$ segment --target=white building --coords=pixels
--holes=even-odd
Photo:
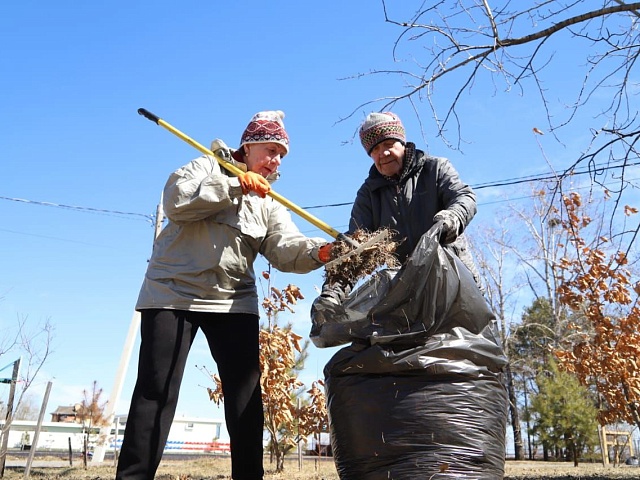
[[[61,422],[42,422],[38,438],[37,445],[32,445],[35,438],[37,422],[33,421],[15,420],[11,423],[8,439],[8,449],[16,449],[35,448],[39,451],[69,451],[82,452],[84,427],[79,423]],[[174,418],[164,452],[181,453],[202,452],[229,453],[229,444],[227,440],[221,438],[221,431],[223,424],[221,420],[192,417]],[[116,416],[107,440],[107,449],[119,449],[123,438],[127,415]],[[90,444],[96,444],[98,428],[94,428],[95,432],[90,435]],[[0,421],[0,426],[4,428],[4,421]]]

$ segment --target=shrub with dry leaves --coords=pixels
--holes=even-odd
[[[262,306],[268,321],[260,331],[260,354],[262,399],[265,417],[265,428],[269,435],[270,451],[275,460],[276,471],[280,472],[284,469],[286,453],[296,446],[298,441],[312,434],[316,435],[329,429],[324,394],[315,382],[308,391],[309,399],[302,402],[297,402],[305,386],[297,377],[299,355],[303,352],[300,343],[302,337],[293,332],[290,325],[280,326],[278,322],[278,314],[287,311],[294,314],[293,306],[304,297],[297,286],[290,284],[282,290],[271,285],[271,276],[269,272],[263,272],[262,276],[268,283],[268,294],[263,298]],[[210,400],[218,404],[223,401],[222,384],[218,375],[213,373],[214,388],[207,388]],[[323,382],[317,381],[321,387]]]
[[[575,248],[576,257],[572,259],[564,258],[555,266],[556,275],[561,281],[558,288],[560,302],[587,319],[590,329],[586,330],[579,325],[571,325],[574,331],[570,341],[554,352],[564,370],[575,374],[583,385],[596,388],[600,399],[599,421],[603,425],[624,421],[640,427],[640,303],[640,284],[628,268],[629,260],[626,253],[605,248],[613,243],[608,238],[600,237],[597,244],[590,246],[584,237],[584,230],[592,220],[582,212],[582,201],[579,194],[573,193],[563,198],[567,219],[562,224]],[[636,214],[638,210],[627,206],[624,211],[627,216]]]

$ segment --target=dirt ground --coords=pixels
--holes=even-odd
[[[524,462],[506,461],[504,480],[519,480],[523,479],[534,480],[599,480],[622,479],[640,479],[640,467],[623,465],[615,467],[611,466],[604,467],[599,464],[582,464],[576,467],[569,463],[545,462]],[[156,476],[156,480],[230,480],[229,458],[209,458],[208,459],[163,461]],[[112,480],[116,477],[114,465],[102,464],[97,466],[89,464],[85,470],[81,462],[74,462],[73,468],[63,461],[36,462],[31,468],[29,477],[40,479],[73,480]],[[318,459],[306,457],[300,466],[296,458],[291,458],[286,462],[285,471],[281,473],[275,473],[265,458],[266,480],[340,480],[331,458]],[[25,467],[9,462],[2,478],[8,480],[25,479]],[[438,476],[434,478],[451,478]]]
[[[572,463],[545,462],[539,461],[534,462],[526,461],[519,462],[513,461],[507,461],[505,468],[505,479],[513,480],[517,479],[540,480],[552,479],[559,480],[583,480],[636,479],[640,479],[640,467],[623,465],[619,466],[610,465],[606,467],[600,464],[581,464],[575,468]]]

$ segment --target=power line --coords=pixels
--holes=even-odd
[[[0,196],[0,200],[5,200],[24,203],[57,208],[70,209],[68,210],[82,211],[86,213],[93,213],[110,215],[129,216],[143,217],[144,219],[153,223],[155,218],[154,215],[136,213],[134,212],[126,212],[89,207],[58,204],[50,202],[46,202]]]
[[[596,165],[579,170],[571,169],[560,174],[538,175],[530,175],[472,185],[470,186],[475,190],[508,186],[531,182],[553,180],[568,176],[576,176],[596,173],[600,174],[606,171],[640,165],[640,161],[636,162],[620,164],[621,165],[608,165],[604,164]],[[17,198],[0,196],[0,200],[4,200],[32,204],[42,206],[67,209],[89,213],[112,215],[141,217],[152,224],[155,222],[155,215],[149,214],[142,214],[134,212],[126,212],[89,207],[68,205]],[[301,207],[306,210],[337,207],[352,205],[353,201],[339,203],[325,204]]]
[[[99,244],[81,241],[75,239],[71,239],[59,237],[48,235],[44,235],[29,233],[8,229],[0,228],[0,232],[5,232],[19,235],[32,237],[45,239],[49,240],[53,240],[90,246],[94,247],[109,248],[113,249],[118,247],[111,245]]]
[[[640,165],[640,160],[639,162],[627,163],[620,165],[611,165],[603,166],[595,165],[592,167],[588,167],[582,170],[568,170],[559,175],[556,174],[536,177],[532,176],[526,177],[522,177],[508,180],[492,182],[471,187],[477,190],[485,188],[494,187],[514,185],[534,181],[556,180],[569,176],[575,176],[589,174],[596,172],[599,173],[610,170],[623,168]]]
[[[525,183],[540,181],[555,180],[568,176],[576,176],[590,174],[594,172],[601,173],[609,170],[625,168],[631,166],[635,166],[640,165],[640,161],[636,162],[619,165],[604,165],[606,166],[596,165],[580,170],[569,169],[560,174],[546,175],[531,175],[473,185],[470,186],[475,190],[515,185]],[[346,202],[342,203],[318,205],[314,206],[302,207],[307,210],[322,208],[344,206],[353,204],[353,202]],[[529,197],[520,197],[524,199]]]

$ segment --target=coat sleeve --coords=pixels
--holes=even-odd
[[[349,224],[348,234],[352,234],[358,230],[362,230],[372,232],[377,230],[379,223],[379,219],[374,219],[371,193],[366,183],[364,183],[358,190],[351,212]]]
[[[225,174],[217,162],[209,156],[202,156],[190,162],[173,173],[167,181],[163,191],[163,206],[165,213],[170,220],[178,224],[192,222],[204,219],[232,205],[236,199],[242,196],[242,191],[238,179]]]
[[[475,193],[469,185],[461,181],[458,173],[449,160],[443,158],[439,158],[438,177],[438,192],[440,203],[448,210],[457,215],[460,221],[461,229],[460,234],[467,227],[477,212],[477,203]]]
[[[283,272],[300,273],[307,273],[320,267],[324,264],[318,260],[317,249],[329,241],[318,237],[313,238],[303,235],[293,221],[290,214],[282,205],[271,199],[271,209],[269,215],[268,229],[267,234],[260,247],[260,252],[274,267]]]

